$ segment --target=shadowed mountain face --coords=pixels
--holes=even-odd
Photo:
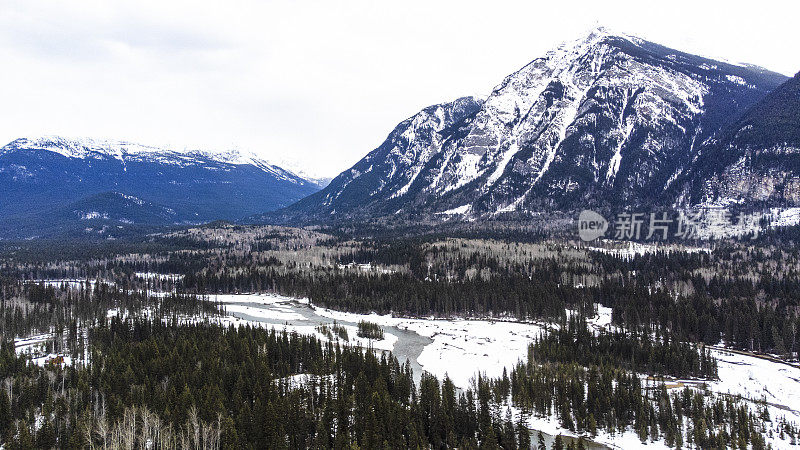
[[[287,208],[258,218],[276,222],[297,222],[393,215],[443,214],[465,217],[489,216],[504,212],[576,208],[606,205],[633,206],[657,201],[684,174],[698,155],[701,144],[726,126],[788,78],[753,66],[734,65],[683,53],[646,41],[597,29],[579,40],[562,45],[505,78],[485,100],[466,98],[426,108],[397,126],[380,147],[333,180],[325,189]]]
[[[69,204],[51,209],[18,216],[0,218],[0,236],[7,238],[58,237],[97,237],[101,238],[118,237],[133,232],[145,231],[174,224],[176,219],[175,211],[169,208],[144,201],[138,198],[114,192],[108,192],[90,196]]]
[[[681,204],[714,203],[719,204],[756,202],[777,206],[800,206],[800,72],[751,108],[737,121],[703,146],[700,156],[682,184],[676,203]]]
[[[196,223],[222,219],[233,220],[253,214],[286,206],[318,190],[318,186],[290,172],[251,156],[238,153],[216,154],[197,152],[179,152],[128,143],[86,140],[73,140],[54,138],[18,139],[0,149],[0,222],[11,230],[17,224],[15,236],[38,235],[34,219],[59,212],[61,220],[71,216],[64,211],[75,203],[76,211],[86,209],[95,219],[112,218],[123,223]],[[141,203],[130,209],[132,198]],[[76,226],[83,220],[78,216]]]

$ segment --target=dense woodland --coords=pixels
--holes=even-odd
[[[167,320],[116,319],[89,329],[89,359],[85,366],[39,368],[16,356],[9,342],[0,350],[0,375],[6,388],[0,391],[0,431],[7,448],[106,446],[116,448],[156,441],[156,448],[349,448],[408,447],[515,448],[525,447],[531,440],[528,429],[505,414],[503,405],[511,402],[526,414],[556,415],[564,428],[593,436],[600,431],[619,432],[631,426],[643,441],[662,438],[676,449],[693,443],[702,448],[750,446],[764,449],[765,410],[753,410],[740,400],[709,397],[689,389],[669,393],[663,384],[655,382],[643,387],[640,377],[606,360],[601,365],[585,364],[580,353],[565,352],[553,359],[553,348],[568,348],[573,339],[568,333],[556,334],[545,347],[541,341],[530,346],[528,361],[499,379],[478,378],[474,391],[457,392],[452,382],[425,374],[417,387],[408,367],[386,353],[378,357],[375,352],[283,332],[247,327],[229,328],[207,323],[181,324]],[[789,423],[780,425],[790,440],[798,431]],[[32,427],[35,417],[45,418],[38,428]],[[308,381],[298,382],[297,373]]]
[[[559,327],[552,329],[536,341],[531,348],[536,362],[561,363],[577,363],[582,366],[603,366],[608,365],[643,374],[681,378],[694,378],[713,379],[717,377],[717,364],[710,352],[703,348],[697,348],[687,343],[670,339],[669,335],[652,337],[647,333],[628,332],[621,330],[595,332],[589,328],[584,318],[575,316]]]
[[[211,251],[213,266],[185,272],[184,288],[195,293],[272,291],[307,298],[322,306],[358,312],[392,312],[404,315],[512,316],[522,320],[563,317],[565,307],[585,312],[595,303],[613,308],[614,322],[628,328],[675,335],[678,339],[717,345],[721,340],[738,349],[796,355],[800,342],[800,256],[796,247],[777,245],[773,236],[764,238],[765,244],[705,244],[710,251],[662,251],[624,258],[563,243],[524,244],[509,242],[450,240],[439,242],[346,243],[330,247],[316,247],[306,252],[291,252],[310,255],[306,263],[287,258],[286,252],[276,251],[239,256],[237,251]],[[358,264],[371,265],[369,270],[358,270]]]
[[[515,405],[535,414],[545,416],[556,415],[564,428],[594,435],[600,430],[610,433],[618,433],[629,427],[635,429],[642,442],[663,439],[666,445],[675,448],[694,445],[698,448],[766,448],[764,437],[766,432],[765,423],[768,419],[764,409],[754,411],[744,402],[731,398],[726,399],[709,397],[688,388],[670,393],[664,384],[645,386],[637,375],[609,365],[584,367],[574,363],[556,363],[536,364],[530,358],[528,363],[522,363],[507,377],[493,382],[501,396],[510,392]],[[780,424],[793,442],[798,431],[793,424]]]
[[[501,419],[488,401],[488,393],[457,392],[452,382],[425,375],[417,389],[409,368],[387,354],[378,357],[373,351],[319,341],[313,338],[249,327],[227,328],[211,324],[183,325],[153,321],[114,321],[90,330],[91,358],[86,367],[61,369],[34,367],[15,355],[9,343],[4,344],[0,356],[0,376],[8,387],[0,392],[0,434],[8,449],[98,446],[116,448],[142,447],[146,442],[155,442],[154,448],[392,448],[455,448],[514,448],[530,439],[527,428]],[[295,374],[307,374],[309,383],[292,382]],[[34,417],[45,417],[39,429],[33,428]]]
[[[77,330],[106,320],[110,310],[116,310],[121,314],[136,313],[146,310],[154,317],[194,316],[199,317],[220,315],[219,306],[202,297],[176,293],[160,296],[153,296],[141,291],[123,290],[103,282],[60,282],[50,283],[24,282],[0,276],[0,331],[4,337],[23,337],[41,333],[56,332],[58,344],[78,352],[77,340],[79,336]]]
[[[56,251],[40,252],[39,244],[8,246],[0,254],[0,274],[7,284],[25,280],[50,279],[111,280],[119,290],[133,292],[146,289],[197,294],[249,292],[273,292],[310,299],[317,305],[355,312],[373,312],[418,316],[511,316],[522,320],[561,319],[566,308],[587,312],[596,304],[612,307],[614,322],[630,330],[639,329],[662,335],[670,334],[681,340],[715,345],[722,342],[739,349],[794,356],[800,347],[800,262],[798,226],[762,234],[757,240],[736,242],[698,242],[695,248],[670,244],[655,252],[620,257],[611,250],[600,251],[568,241],[552,239],[535,243],[461,239],[352,240],[312,231],[265,227],[212,226],[152,237],[149,241],[132,244],[97,245],[82,258],[66,259],[55,257]],[[141,279],[136,273],[176,274],[176,279]],[[78,251],[66,244],[62,255],[71,256]]]
[[[364,448],[393,447],[527,448],[538,441],[519,421],[529,415],[557,417],[563,427],[585,436],[634,429],[643,441],[661,439],[674,448],[764,448],[766,430],[778,431],[791,443],[797,438],[795,424],[773,422],[757,401],[712,395],[693,389],[665,389],[660,377],[715,379],[716,363],[702,345],[721,345],[796,359],[800,324],[800,234],[795,228],[766,234],[753,241],[670,244],[653,252],[625,253],[625,245],[595,248],[567,240],[539,237],[526,241],[428,237],[401,239],[351,239],[341,234],[273,227],[244,227],[219,224],[153,236],[143,241],[94,244],[83,250],[68,243],[40,249],[38,242],[0,245],[0,325],[4,343],[0,363],[0,439],[6,448],[77,447],[139,447],[149,441],[157,448]],[[341,310],[418,316],[503,318],[537,322],[550,330],[530,346],[527,360],[499,379],[479,378],[470,391],[457,391],[451,382],[425,374],[416,386],[408,368],[390,356],[348,346],[347,330],[335,324],[318,328],[332,342],[244,327],[228,328],[214,324],[222,309],[205,297],[209,293],[273,292],[310,299],[312,303]],[[71,356],[76,364],[39,366],[16,354],[9,340],[52,332],[45,351]],[[595,316],[598,304],[612,309],[612,324],[603,333],[588,329],[586,319]],[[358,336],[380,339],[382,329],[365,321],[358,326]],[[559,439],[555,448],[583,445]],[[512,404],[523,416],[507,413]]]

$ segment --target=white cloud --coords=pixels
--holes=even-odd
[[[0,140],[9,141],[22,135],[55,134],[117,138],[176,147],[247,148],[277,160],[292,159],[314,172],[332,175],[348,167],[381,142],[395,124],[425,106],[476,92],[485,94],[506,75],[560,42],[601,24],[684,50],[753,63],[788,74],[800,69],[800,56],[784,50],[797,44],[789,6],[776,1],[761,2],[759,8],[731,3],[684,1],[651,4],[629,1],[612,3],[583,1],[539,2],[404,1],[400,2],[344,1],[107,1],[55,2],[48,0],[4,0],[0,8],[0,91],[5,113],[0,121]]]

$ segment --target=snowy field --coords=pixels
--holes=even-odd
[[[306,320],[303,315],[295,312],[290,308],[288,307],[275,306],[269,309],[260,308],[252,306],[242,305],[225,305],[225,309],[228,314],[238,313],[247,315],[252,317],[276,320],[285,321]]]
[[[47,333],[23,338],[14,339],[15,351],[17,355],[25,354],[30,356],[33,363],[43,368],[48,361],[61,357],[64,361],[60,363],[64,367],[73,365],[73,360],[71,356],[64,353],[57,353],[47,352],[47,344],[56,338],[55,333]],[[85,331],[82,336],[86,338]]]
[[[53,287],[57,289],[64,287],[75,290],[86,289],[93,290],[98,280],[76,279],[68,279],[39,279],[26,281],[26,283],[41,284],[47,287]],[[104,280],[100,283],[112,286],[116,283]]]
[[[273,295],[242,294],[210,296],[209,300],[222,303],[228,315],[232,315],[242,323],[252,323],[264,320],[272,322],[263,325],[308,334],[312,333],[324,338],[315,328],[314,324],[336,321],[347,329],[350,343],[367,346],[371,344],[375,349],[394,350],[400,339],[407,339],[407,335],[401,336],[394,329],[408,331],[425,338],[427,343],[415,361],[424,369],[442,379],[447,374],[458,387],[466,389],[478,372],[492,377],[502,376],[503,368],[510,370],[521,359],[526,359],[528,345],[543,332],[543,327],[532,323],[456,319],[451,320],[399,318],[386,315],[348,313],[310,306],[307,299],[296,299]],[[384,327],[385,337],[380,341],[369,341],[357,337],[355,324],[363,320],[375,323]]]
[[[771,208],[772,220],[770,224],[772,227],[785,226],[791,226],[800,224],[800,207],[793,207],[789,208]]]
[[[303,299],[293,298],[271,294],[217,294],[204,297],[210,301],[226,304],[235,303],[244,304],[269,305],[270,307],[296,304],[305,305],[309,305],[309,300],[304,298]]]
[[[151,272],[137,272],[133,275],[137,278],[145,280],[155,280],[176,282],[182,280],[185,276],[182,274],[163,274]]]
[[[415,370],[422,369],[442,379],[447,374],[459,388],[468,389],[477,372],[496,378],[527,357],[527,346],[545,331],[544,324],[493,320],[414,318],[393,317],[389,315],[347,313],[313,306],[306,300],[267,294],[209,295],[208,300],[221,303],[227,313],[221,317],[182,317],[180,321],[197,322],[209,320],[223,325],[268,327],[306,335],[313,335],[324,341],[330,338],[319,330],[318,325],[336,323],[347,330],[349,344],[407,355]],[[800,367],[714,348],[712,352],[718,361],[719,380],[704,382],[693,380],[675,380],[669,384],[680,389],[684,386],[752,400],[756,409],[761,407],[754,402],[765,400],[774,425],[781,416],[800,424]],[[660,442],[643,444],[632,430],[612,435],[600,433],[593,441],[611,448],[627,449],[642,448],[667,448]],[[41,365],[56,355],[44,352],[46,342],[53,339],[52,333],[15,340],[17,353],[30,353],[35,363]],[[560,428],[555,417],[533,417],[527,419],[530,428],[552,435],[560,434],[571,435],[568,431]],[[381,341],[357,337],[357,325],[362,319],[382,326],[385,335]],[[613,328],[610,308],[598,306],[598,314],[588,322],[594,330]],[[775,437],[767,439],[776,448],[784,448],[788,443]],[[108,316],[121,315],[119,310],[111,310]],[[515,408],[509,407],[515,415],[520,414]],[[66,357],[64,363],[68,365],[73,362]],[[503,411],[510,406],[504,404]]]
[[[710,253],[712,249],[703,247],[694,247],[675,244],[653,243],[642,243],[630,241],[625,242],[621,241],[613,241],[604,239],[599,242],[604,246],[586,246],[587,250],[603,253],[626,260],[632,259],[637,256],[642,256],[648,254],[653,254],[661,252],[666,254],[682,252],[691,253]]]
[[[224,324],[263,326],[308,335],[314,335],[325,342],[329,338],[317,329],[317,325],[326,324],[330,321],[315,319],[314,315],[315,309],[309,306],[309,299],[299,299],[269,294],[228,294],[208,296],[208,300],[221,303],[226,312],[227,316],[217,319]],[[384,333],[384,338],[380,340],[362,338],[357,336],[357,326],[342,323],[348,334],[348,343],[359,346],[392,351],[399,337],[389,332]]]
[[[800,368],[756,357],[729,352],[723,350],[713,349],[712,353],[718,362],[718,372],[720,380],[708,383],[710,391],[759,400],[765,400],[769,406],[770,415],[774,419],[783,416],[790,420],[800,423]]]
[[[366,320],[388,327],[394,327],[415,332],[416,334],[430,338],[433,342],[425,346],[417,360],[423,369],[441,378],[448,374],[456,386],[465,389],[470,386],[470,381],[478,372],[494,378],[502,375],[503,369],[510,370],[518,361],[527,358],[527,346],[543,332],[543,328],[535,324],[512,322],[455,319],[451,320],[398,318],[390,315],[363,315],[341,312],[315,307],[316,314],[341,321],[353,321]]]

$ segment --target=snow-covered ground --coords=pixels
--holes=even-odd
[[[543,332],[543,328],[536,324],[514,322],[452,319],[448,320],[403,318],[373,314],[365,315],[341,312],[322,308],[315,308],[315,312],[322,316],[341,321],[355,322],[365,320],[385,326],[408,330],[431,339],[432,343],[426,345],[417,360],[423,369],[441,378],[448,374],[456,386],[466,389],[470,386],[470,381],[478,372],[493,377],[501,376],[504,368],[510,370],[518,361],[527,358],[527,346]]]
[[[319,376],[306,373],[299,374],[293,375],[286,377],[274,379],[275,384],[285,383],[289,388],[294,389],[301,387],[308,386],[312,381],[316,381],[319,384],[326,382],[334,382],[335,384],[336,379],[335,375],[331,375]]]
[[[225,324],[263,326],[300,334],[314,335],[325,342],[329,338],[317,329],[316,325],[327,321],[313,320],[314,310],[309,305],[308,299],[299,299],[271,294],[228,294],[208,296],[208,300],[221,303],[225,309],[227,316],[215,319]],[[384,333],[384,338],[379,340],[357,337],[357,327],[352,325],[339,324],[347,330],[349,344],[379,350],[392,351],[399,337],[389,332]]]
[[[73,361],[72,357],[64,353],[57,353],[47,352],[47,344],[56,338],[55,333],[46,333],[24,338],[14,339],[15,351],[17,355],[30,355],[32,363],[43,367],[48,361],[53,360],[59,357],[63,358],[63,362],[59,363],[64,367],[72,365]]]
[[[97,280],[78,279],[68,279],[41,279],[25,281],[28,283],[41,284],[47,287],[53,287],[59,289],[64,286],[70,289],[93,289],[97,282]],[[113,286],[114,282],[102,280],[101,283]]]
[[[184,278],[184,274],[165,274],[150,272],[135,272],[135,277],[146,280],[156,280],[177,282]]]
[[[757,235],[765,231],[765,227],[760,223],[765,219],[771,228],[793,226],[800,223],[800,208],[796,207],[784,208],[772,208],[768,210],[740,215],[733,215],[727,208],[732,204],[738,203],[738,200],[724,199],[711,204],[701,205],[700,209],[695,211],[685,211],[688,217],[698,225],[694,228],[699,239],[745,238],[750,235]]]
[[[712,249],[703,247],[693,247],[675,244],[651,243],[643,243],[628,241],[618,241],[602,240],[600,243],[610,245],[605,247],[599,246],[588,246],[587,249],[591,251],[595,251],[624,259],[631,259],[636,256],[642,256],[646,254],[656,253],[660,252],[665,253],[683,252],[690,253],[710,253]]]
[[[51,353],[49,354],[32,358],[33,363],[41,367],[45,366],[47,362],[52,360],[55,361],[57,357],[63,358],[63,363],[59,364],[63,367],[71,366],[73,361],[70,355]]]
[[[611,328],[612,316],[612,308],[603,306],[601,305],[597,305],[597,315],[594,317],[587,320],[588,324],[593,328],[607,330]]]
[[[306,298],[299,299],[272,294],[216,294],[205,297],[210,301],[226,304],[233,303],[249,303],[261,305],[281,305],[297,303],[298,304],[308,305],[310,301]]]
[[[228,314],[235,313],[245,314],[252,317],[284,321],[307,320],[300,313],[292,312],[292,308],[276,306],[269,309],[265,309],[252,306],[240,305],[225,305],[224,308]]]
[[[348,264],[338,264],[338,269],[356,269],[362,272],[371,273],[375,273],[386,274],[395,273],[397,270],[393,269],[370,264],[372,263],[358,264],[353,262]]]
[[[800,207],[792,207],[788,208],[772,208],[771,211],[772,219],[770,226],[774,227],[783,226],[791,226],[800,224]]]
[[[769,406],[769,411],[773,420],[778,417],[783,416],[792,421],[800,423],[800,368],[793,366],[752,356],[735,353],[717,349],[711,349],[712,355],[717,359],[719,380],[707,383],[709,390],[718,393],[723,393],[758,400],[764,399]]]
[[[24,338],[15,339],[15,349],[18,354],[26,353],[30,354],[44,347],[47,342],[52,341],[54,337],[53,333],[46,333],[44,334],[36,335]]]
[[[306,300],[270,294],[232,294],[208,296],[208,300],[221,303],[227,312],[222,317],[184,317],[179,320],[190,322],[212,321],[223,325],[268,327],[306,335],[313,335],[324,341],[330,338],[317,326],[336,322],[347,330],[349,344],[381,351],[404,351],[416,359],[411,363],[441,379],[447,374],[460,389],[471,387],[471,381],[478,372],[491,377],[501,376],[504,369],[510,370],[517,362],[526,358],[528,345],[545,331],[544,324],[494,320],[418,318],[393,317],[389,315],[347,313],[313,306]],[[730,395],[752,400],[756,411],[761,407],[755,403],[765,399],[773,424],[781,417],[800,424],[800,367],[715,348],[711,350],[718,361],[719,380],[704,382],[693,380],[676,380],[671,385],[710,391],[719,395]],[[601,433],[592,441],[613,448],[664,448],[661,442],[643,444],[632,430],[612,435]],[[36,364],[42,365],[56,354],[45,354],[45,343],[54,338],[51,333],[15,341],[17,351],[31,353]],[[533,417],[527,418],[530,428],[552,435],[570,433],[559,426],[557,417]],[[385,337],[379,341],[357,337],[357,323],[364,320],[382,325]],[[610,308],[598,306],[597,315],[589,320],[590,326],[596,330],[612,328]],[[774,448],[784,448],[787,442],[768,437]],[[110,310],[108,316],[121,315],[119,310]],[[408,350],[412,344],[417,345],[417,350]],[[71,364],[67,356],[64,364]]]
[[[598,430],[598,436],[591,438],[592,442],[609,448],[622,450],[645,449],[652,450],[669,449],[663,441],[647,442],[643,443],[632,429],[628,429],[620,433],[610,434],[603,430]],[[557,418],[553,417],[546,417],[530,416],[527,420],[528,428],[535,430],[539,430],[550,436],[560,435],[576,438],[580,437],[577,434],[561,427]],[[516,409],[512,408],[513,416],[516,417],[520,413]],[[532,437],[533,442],[537,442],[535,433]],[[552,445],[548,438],[547,445]]]
[[[315,324],[337,322],[347,330],[350,344],[371,346],[376,349],[393,351],[401,338],[408,339],[392,330],[408,331],[425,338],[426,344],[416,359],[421,368],[441,378],[447,374],[458,387],[466,389],[470,386],[470,381],[479,372],[492,377],[501,376],[504,368],[510,370],[518,361],[526,358],[528,345],[544,331],[538,324],[503,321],[471,320],[456,319],[451,320],[404,318],[373,314],[354,314],[311,306],[307,299],[298,299],[269,294],[211,295],[208,300],[222,303],[229,317],[220,320],[229,323],[249,324],[272,327],[305,334],[313,334],[323,339],[328,339],[316,329]],[[356,324],[364,319],[384,327],[384,340],[369,340],[358,337]],[[610,322],[610,309],[608,319],[602,322]]]

